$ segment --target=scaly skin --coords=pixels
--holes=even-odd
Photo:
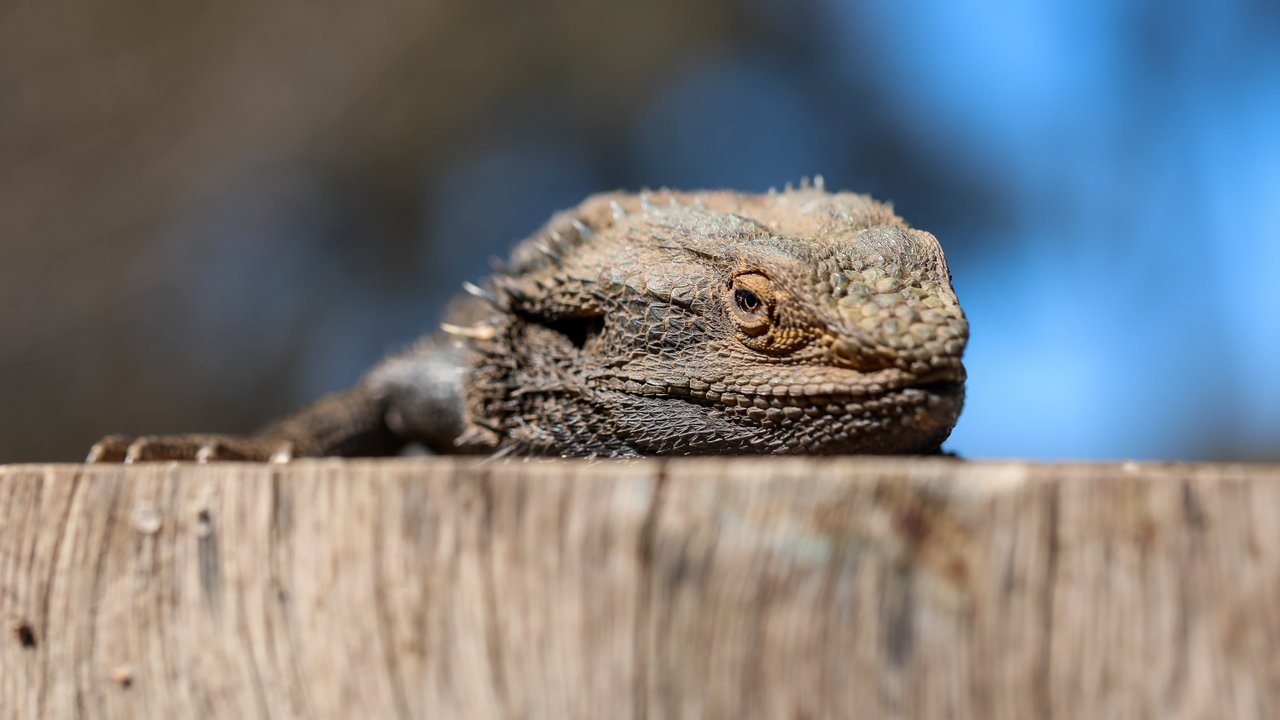
[[[580,456],[617,456],[737,453],[936,453],[961,413],[968,325],[952,288],[942,248],[931,234],[910,228],[886,206],[864,196],[807,188],[758,196],[725,192],[598,195],[563,213],[515,249],[510,265],[456,306],[444,328],[455,342],[436,337],[381,365],[354,390],[325,400],[253,439],[194,436],[103,441],[90,459],[139,460],[181,457],[269,459],[301,455],[385,453],[412,439],[438,451]]]

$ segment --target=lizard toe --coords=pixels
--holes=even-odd
[[[116,434],[104,437],[92,446],[85,460],[86,463],[121,463],[125,461],[128,449],[133,440],[131,436]]]
[[[123,462],[127,464],[173,460],[194,460],[199,450],[200,444],[182,436],[171,437],[155,436],[143,436],[133,441],[128,447]]]
[[[273,441],[248,438],[226,437],[209,438],[199,448],[194,458],[199,464],[220,461],[238,461],[286,463],[293,459],[293,445],[287,441]]]

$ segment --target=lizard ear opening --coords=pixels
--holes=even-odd
[[[604,319],[602,315],[592,315],[580,317],[567,317],[550,320],[544,320],[541,324],[565,337],[576,349],[581,350],[586,346],[588,342],[602,333],[604,326]]]

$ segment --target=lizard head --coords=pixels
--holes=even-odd
[[[517,249],[511,268],[494,282],[507,308],[490,357],[504,356],[506,432],[527,450],[587,454],[588,446],[602,447],[605,454],[681,454],[723,452],[833,453],[914,453],[935,451],[953,428],[962,407],[967,323],[954,292],[941,246],[931,234],[910,228],[886,206],[864,196],[808,188],[776,194],[705,193],[595,196],[561,217]],[[491,393],[486,413],[496,413],[498,393]],[[497,373],[479,381],[498,385]]]

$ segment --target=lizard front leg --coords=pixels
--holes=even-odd
[[[447,342],[428,339],[402,355],[392,357],[371,371],[361,384],[349,390],[322,399],[256,435],[247,437],[211,434],[189,434],[134,437],[110,434],[94,445],[86,461],[126,463],[175,460],[204,462],[225,460],[267,462],[285,462],[296,457],[342,456],[347,457],[396,455],[408,442],[419,442],[435,452],[452,452],[462,424],[462,351]]]
[[[324,398],[256,435],[247,437],[201,433],[134,437],[119,435],[106,436],[92,447],[86,462],[122,462],[126,463],[173,460],[205,462],[228,461],[285,462],[295,457],[388,455],[396,452],[404,445],[404,439],[396,436],[385,424],[387,399],[376,395],[367,386],[361,385],[347,391]]]

